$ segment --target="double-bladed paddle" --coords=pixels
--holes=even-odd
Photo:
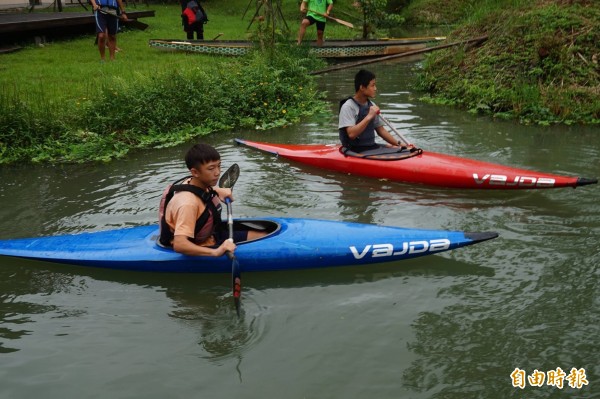
[[[232,261],[232,286],[234,302],[238,318],[240,315],[241,285],[241,273],[239,264],[233,252],[227,251],[227,255]],[[238,164],[233,164],[221,177],[219,180],[219,187],[232,189],[239,176],[240,170]],[[229,233],[229,239],[233,242],[233,222],[231,201],[230,197],[225,199],[227,210],[227,221]]]
[[[411,145],[405,137],[379,112],[378,113],[379,118],[381,118],[383,122],[387,124],[390,129],[399,137],[402,142],[408,146],[410,146]]]
[[[119,15],[115,9],[101,9],[101,8],[97,10],[97,11],[103,14],[112,16],[117,18],[128,25],[133,26],[141,30],[145,30],[149,25],[137,20],[138,19],[130,19],[122,15]]]

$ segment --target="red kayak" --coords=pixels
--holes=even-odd
[[[386,153],[370,157],[360,156],[352,156],[342,153],[340,145],[292,145],[255,142],[241,139],[234,139],[237,143],[254,148],[305,164],[330,170],[381,179],[454,188],[483,189],[542,189],[566,187],[575,187],[597,183],[597,179],[562,176],[503,166],[496,164],[421,150],[412,152],[406,150],[392,154]]]

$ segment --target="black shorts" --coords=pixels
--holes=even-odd
[[[102,33],[106,31],[110,35],[116,35],[118,31],[119,25],[119,20],[117,16],[110,15],[103,13],[99,11],[95,11],[95,17],[96,33]]]
[[[311,25],[316,24],[317,30],[318,31],[324,31],[325,29],[326,23],[324,22],[315,20],[314,17],[310,16],[307,16],[306,19],[309,20],[310,24]]]
[[[219,227],[215,232],[215,238],[217,243],[216,246],[220,246],[225,240],[229,239],[229,233],[228,228],[226,224]],[[233,233],[233,237],[234,243],[242,242],[247,240],[248,234],[248,230],[236,230],[234,229]]]

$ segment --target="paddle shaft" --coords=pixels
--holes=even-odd
[[[229,235],[229,239],[233,240],[233,226],[232,207],[230,198],[226,198],[227,212],[227,222]]]
[[[227,251],[227,255],[232,261],[232,286],[234,301],[235,306],[238,317],[240,316],[241,286],[241,273],[238,260],[231,251]],[[227,214],[227,221],[229,233],[229,238],[233,243],[233,221],[231,201],[230,198],[226,198]]]
[[[137,20],[138,19],[130,19],[122,14],[118,15],[114,9],[114,12],[109,11],[100,9],[96,10],[103,14],[112,16],[117,18],[125,24],[129,25],[127,26],[132,26],[140,30],[144,30],[148,28],[150,26],[147,24],[142,22]]]
[[[125,15],[125,17],[122,15],[126,13],[124,13],[120,15],[118,15],[116,10],[112,10],[108,11],[107,10],[103,10],[100,8],[98,8],[97,11],[103,14],[112,16],[117,18],[123,21],[128,21],[127,17]]]
[[[240,316],[241,283],[241,273],[239,264],[236,257],[231,251],[227,251],[226,253],[229,259],[232,260],[232,288],[237,315]],[[238,178],[240,172],[238,164],[233,164],[221,177],[219,180],[219,187],[226,188],[232,189]],[[227,197],[225,201],[227,208],[227,221],[229,233],[229,240],[233,242],[233,218],[232,213],[231,198]]]
[[[406,138],[399,132],[397,130],[380,112],[378,115],[388,126],[406,145],[410,145],[410,144]]]
[[[311,9],[308,10],[308,11],[334,21],[350,28],[354,28],[354,26],[352,23],[336,18],[330,16],[326,14],[315,11]]]

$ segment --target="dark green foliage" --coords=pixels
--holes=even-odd
[[[428,101],[459,104],[473,112],[489,114],[505,117],[515,117],[526,123],[600,123],[600,75],[598,42],[600,44],[600,10],[585,2],[571,4],[559,2],[538,1],[524,3],[519,7],[495,8],[487,13],[479,12],[481,16],[454,32],[452,38],[470,38],[487,34],[490,38],[482,46],[473,48],[453,48],[432,54],[428,59],[420,76],[420,87],[429,93]]]
[[[172,146],[210,132],[238,128],[262,129],[296,122],[301,116],[310,114],[322,108],[321,97],[308,73],[320,61],[308,58],[300,58],[289,54],[300,50],[280,48],[272,58],[258,52],[248,57],[232,60],[228,69],[204,66],[198,69],[165,72],[154,76],[140,76],[130,81],[117,81],[105,86],[94,100],[83,100],[74,104],[68,103],[60,107],[52,106],[52,102],[36,101],[40,106],[32,107],[32,102],[21,101],[15,96],[3,95],[0,116],[0,162],[29,161],[73,161],[106,160],[124,155],[131,148]]]

